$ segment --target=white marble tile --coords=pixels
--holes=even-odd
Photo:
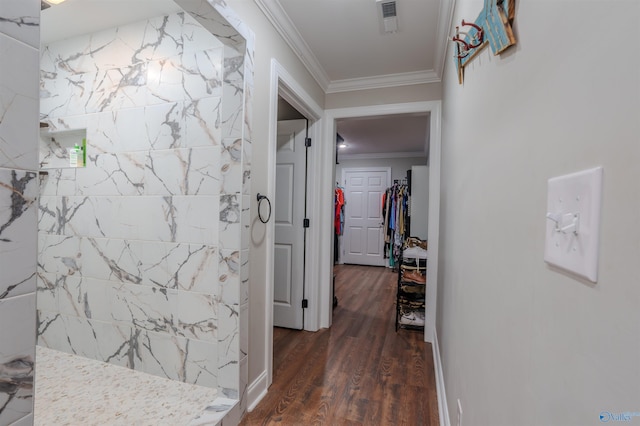
[[[243,98],[241,82],[234,84],[225,80],[223,87],[223,105],[221,118],[222,126],[222,138],[232,138],[236,139],[241,138],[244,124],[243,117]]]
[[[114,324],[100,321],[38,310],[38,344],[49,348],[79,355],[93,359],[107,361],[112,364],[130,367],[134,366],[136,361],[139,332],[129,327],[118,326]]]
[[[207,387],[218,388],[217,371],[218,361],[217,346],[217,342],[208,342],[192,339],[187,339],[187,353],[185,365],[185,382]]]
[[[248,31],[248,27],[242,21],[229,7],[224,0],[220,1],[217,0],[209,2],[205,0],[179,0],[175,2],[189,13],[202,25],[218,38],[226,45],[232,45],[236,46],[240,45],[244,42],[243,38]]]
[[[203,294],[182,291],[178,291],[172,318],[175,320],[174,326],[177,332],[182,336],[192,339],[196,339],[207,342],[217,342],[217,326],[218,322],[217,313],[217,302],[215,296]]]
[[[95,118],[90,121],[90,126],[88,130],[88,142],[95,152],[113,153],[117,153],[143,151],[148,150],[150,141],[148,132],[150,128],[155,128],[153,124],[147,122],[146,112],[144,107],[137,107],[124,110],[111,111],[95,114]]]
[[[143,122],[146,128],[146,134],[143,139],[146,145],[146,149],[157,150],[181,148],[187,146],[185,138],[185,129],[184,106],[183,102],[163,102],[156,105],[148,106],[144,109],[144,113]]]
[[[40,192],[41,196],[61,196],[66,195],[68,196],[76,194],[76,168],[66,168],[64,169],[52,169],[46,170],[46,174],[40,176]]]
[[[174,203],[173,197],[144,196],[134,198],[128,197],[117,200],[120,223],[117,230],[109,234],[111,237],[128,238],[145,240],[175,242],[178,224],[178,219],[176,207]]]
[[[245,139],[243,143],[242,166],[242,195],[251,195],[251,161],[252,145],[249,141]]]
[[[142,280],[141,261],[140,263],[139,256],[141,245],[141,241],[110,238],[82,238],[81,243],[82,265],[82,275],[86,277],[90,277],[103,280],[108,280],[116,282],[127,282],[135,284],[141,284]]]
[[[239,361],[235,358],[225,358],[219,355],[218,385],[222,395],[228,398],[237,400],[239,397]]]
[[[140,330],[163,333],[168,337],[175,334],[172,315],[172,301],[177,298],[177,291],[160,289],[144,286],[122,283],[113,285],[110,290],[109,300],[111,307],[111,319],[122,325],[130,325]]]
[[[171,243],[147,241],[138,242],[141,247],[140,252],[135,253],[139,256],[139,269],[142,273],[142,285],[160,287],[215,295],[217,290],[217,280],[218,260],[217,251],[214,246],[203,244]]]
[[[196,20],[190,14],[182,12],[183,16],[183,21],[181,26],[182,32],[182,45],[184,53],[198,50],[204,50],[214,48],[222,48],[223,44]]]
[[[185,145],[190,147],[211,146],[219,146],[222,140],[221,121],[220,122],[221,104],[222,101],[220,97],[208,97],[187,102],[186,100],[184,109],[186,137]]]
[[[37,209],[38,179],[36,173],[18,170],[0,169],[0,254],[0,269],[2,273],[0,279],[0,300],[9,297],[34,292],[36,283],[35,272],[36,268],[37,240]]]
[[[249,346],[248,340],[249,340],[249,307],[248,302],[240,306],[240,319],[239,334],[240,338],[239,349],[240,353],[239,354],[240,359],[244,358],[248,356]]]
[[[238,194],[242,193],[243,186],[242,171],[242,139],[227,138],[223,140],[221,149],[220,170],[222,177],[222,187],[221,192],[224,194]]]
[[[16,421],[32,412],[33,396],[32,392],[35,349],[34,345],[35,315],[35,293],[0,300],[0,358],[0,424],[9,424]]]
[[[209,148],[165,150],[159,151],[151,151],[147,159],[145,170],[145,187],[147,195],[217,195],[220,191],[219,180],[217,176],[220,150],[216,147]]]
[[[92,90],[87,105],[87,112],[100,112],[140,106],[145,104],[148,97],[147,80],[148,67],[146,63],[139,63],[119,68],[114,68],[98,70],[92,86]]]
[[[91,33],[81,35],[54,42],[41,47],[41,69],[48,73],[57,73],[62,72],[70,74],[80,74],[95,71],[96,67],[92,55],[91,42]]]
[[[241,213],[240,196],[234,194],[232,195],[225,194],[220,195],[219,226],[219,238],[218,243],[220,248],[229,249],[240,249],[241,239],[240,235],[241,231],[241,226],[240,222],[241,218]]]
[[[216,245],[218,240],[218,228],[216,224],[215,212],[219,211],[219,196],[174,196],[173,199],[173,206],[175,209],[175,241]]]
[[[40,118],[50,120],[60,117],[96,112],[96,102],[92,99],[95,81],[97,76],[95,71],[79,73],[72,73],[56,68],[52,70],[47,70],[41,67],[40,76]]]
[[[239,322],[240,306],[239,302],[241,255],[239,251],[220,250],[219,280],[218,309],[218,336],[219,354],[226,359],[239,359]]]
[[[184,377],[184,368],[183,364],[186,353],[186,339],[176,336],[172,336],[162,333],[147,332],[140,335],[141,340],[138,349],[140,351],[141,365],[140,371],[157,376],[179,381],[183,381]]]
[[[1,17],[0,22],[0,32],[25,43],[38,50],[40,43],[40,1],[36,0],[0,0]]]
[[[58,281],[64,278],[64,276],[59,276],[55,274],[40,272],[37,278],[37,307],[41,310],[51,312],[58,312]]]
[[[59,228],[57,219],[58,215],[58,210],[59,198],[51,195],[41,195],[39,199],[38,212],[38,230],[41,232],[51,234],[59,234],[61,233]],[[51,192],[55,192],[52,189]]]
[[[9,361],[19,355],[24,356],[33,354],[36,322],[35,323],[36,293],[31,293],[13,297],[7,298],[0,300],[0,343],[0,377],[4,376],[1,365]]]
[[[248,94],[243,92],[242,74],[246,72],[245,56],[236,52],[222,63],[221,44],[197,24],[192,16],[178,13],[167,18],[156,18],[50,46],[43,55],[43,115],[68,127],[78,116],[86,119],[89,162],[86,169],[75,171],[75,176],[53,175],[51,181],[61,187],[47,188],[40,212],[42,231],[81,237],[72,239],[43,236],[41,283],[38,290],[49,297],[39,314],[40,341],[58,348],[165,377],[217,387],[221,373],[227,394],[243,395],[247,380],[239,381],[238,361],[247,350],[241,341],[246,306],[248,279],[241,264],[248,260],[249,211],[250,177],[251,145],[242,136],[250,126],[242,110]],[[200,6],[216,20],[217,29],[242,53],[243,39],[204,1]],[[221,86],[223,69],[227,78],[224,95]],[[54,71],[64,80],[52,80]],[[57,313],[47,310],[57,303]],[[233,248],[222,253],[217,247]],[[218,353],[225,357],[219,364]]]
[[[222,84],[223,76],[222,71],[223,65],[222,61],[223,53],[223,48],[210,49],[187,52],[183,52],[181,56],[181,67],[185,76],[184,79],[184,89],[187,94],[189,99],[198,99],[208,97],[218,97],[222,95]]]
[[[103,237],[107,235],[114,235],[117,239],[124,232],[122,228],[126,228],[127,211],[123,211],[120,197],[69,196],[57,197],[55,209],[56,233],[73,236]],[[137,238],[136,229],[129,229],[127,237]]]
[[[35,123],[38,116],[38,93],[36,84],[38,72],[38,51],[33,48],[0,33],[0,58],[12,58],[0,61],[0,124],[0,167],[33,170],[38,170],[38,146],[34,143],[38,137],[38,129]]]
[[[55,312],[63,315],[81,318],[86,318],[85,311],[85,304],[89,302],[85,297],[80,287],[83,279],[80,275],[75,276],[65,275],[57,275],[58,279],[56,280],[57,306]],[[39,303],[38,309],[45,311]]]
[[[182,244],[170,251],[167,257],[167,261],[168,269],[177,282],[177,288],[181,290],[196,292],[216,296],[218,288],[218,256],[216,248],[214,246],[203,244]]]
[[[148,67],[147,84],[148,94],[147,105],[186,100],[187,96],[184,90],[183,81],[184,74],[181,65],[181,56],[172,56],[174,57],[149,62]]]
[[[239,302],[241,306],[249,303],[249,299],[250,279],[249,256],[249,250],[244,248],[241,252],[241,259],[240,282],[240,291]]]
[[[11,426],[33,426],[34,424],[34,418],[33,413],[32,413],[28,415],[24,417],[23,417],[10,425]]]
[[[218,425],[222,426],[224,421],[225,423],[230,412],[236,406],[238,401],[234,399],[219,397],[210,405],[206,407],[204,411],[190,422],[188,426],[205,426]],[[229,419],[229,425],[234,425],[239,423],[239,420],[234,422]]]
[[[80,274],[80,269],[82,265],[81,244],[81,239],[77,237],[40,233],[38,236],[38,266],[39,272],[44,272],[59,275],[69,275]]]
[[[77,170],[77,195],[86,195],[134,196],[144,194],[144,168],[146,159],[143,152],[96,154],[92,152],[92,146],[87,144],[87,166]]]
[[[241,216],[241,241],[240,250],[248,250],[250,246],[251,226],[251,208],[252,206],[251,201],[251,197],[248,195],[242,195]],[[262,214],[268,215],[269,211],[268,203],[264,200],[261,207],[265,208],[265,212]]]

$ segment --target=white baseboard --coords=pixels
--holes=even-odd
[[[443,372],[442,363],[440,355],[437,332],[434,327],[432,335],[433,337],[433,341],[432,345],[434,362],[438,404],[440,426],[451,426],[447,402]]]
[[[249,386],[247,392],[247,409],[250,413],[254,409],[267,393],[268,389],[267,376],[267,371],[265,370],[255,379]]]

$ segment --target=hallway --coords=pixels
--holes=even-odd
[[[424,342],[422,332],[403,330],[396,333],[394,326],[395,292],[397,275],[386,268],[346,265],[338,265],[336,269],[336,293],[340,304],[335,308],[332,327],[315,333],[276,328],[274,332],[274,379],[268,393],[253,411],[245,416],[241,425],[275,424],[296,425],[341,425],[348,424],[385,425],[389,424],[438,425],[437,398],[431,345]]]

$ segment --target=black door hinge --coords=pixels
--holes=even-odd
[[[310,226],[310,220],[307,218],[306,217],[303,221],[303,228],[309,228]]]
[[[305,139],[305,147],[311,147],[312,141],[312,139],[308,137],[306,138]]]
[[[302,308],[305,309],[303,308],[308,308],[308,299],[303,299],[302,302]]]

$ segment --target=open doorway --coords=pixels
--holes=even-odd
[[[440,137],[441,101],[429,101],[399,104],[381,105],[325,110],[325,134],[336,135],[340,120],[352,118],[384,116],[398,114],[428,113],[428,137],[429,145],[428,149],[429,159],[428,182],[424,182],[428,188],[428,200],[426,208],[428,214],[429,262],[430,266],[427,270],[426,307],[424,339],[429,342],[433,342],[435,329],[438,271],[439,224],[440,194]],[[322,327],[329,327],[332,321],[331,290],[331,284],[333,272],[332,258],[330,254],[327,259],[321,259],[319,267],[320,297],[322,304],[320,314],[320,323]],[[335,171],[331,174],[324,169],[319,197],[326,197],[334,191],[335,179]],[[323,158],[335,157],[335,147],[325,147],[322,154]],[[326,222],[322,224],[321,229],[330,229],[333,224],[332,217],[327,213]],[[325,240],[324,247],[332,247],[332,243]]]
[[[411,188],[413,169],[417,167],[427,168],[429,148],[429,114],[425,112],[405,114],[347,118],[336,120],[337,130],[342,139],[338,145],[335,170],[337,188],[344,193],[344,203],[339,233],[336,208],[336,231],[339,241],[333,247],[338,250],[337,263],[377,266],[391,266],[395,224],[385,220],[383,200],[392,188],[402,188],[408,204],[403,205],[402,238],[413,236],[427,239],[428,212],[422,204],[416,209],[410,209],[409,201],[414,201],[408,194],[415,192],[419,199],[428,197],[428,186],[422,178],[416,180],[415,188]],[[413,233],[413,223],[420,235]]]
[[[310,279],[310,272],[307,266],[316,249],[308,239],[309,223],[314,224],[315,218],[313,207],[305,193],[313,190],[307,186],[307,176],[312,176],[319,167],[316,152],[318,148],[311,142],[320,140],[322,110],[274,58],[272,62],[269,120],[269,154],[267,159],[268,189],[266,196],[273,201],[274,218],[268,222],[266,230],[266,252],[265,302],[267,306],[264,319],[265,341],[266,389],[273,381],[274,324],[294,329],[317,330],[317,302],[309,303],[305,288]],[[267,391],[256,388],[255,393]],[[281,316],[282,310],[290,312]]]

